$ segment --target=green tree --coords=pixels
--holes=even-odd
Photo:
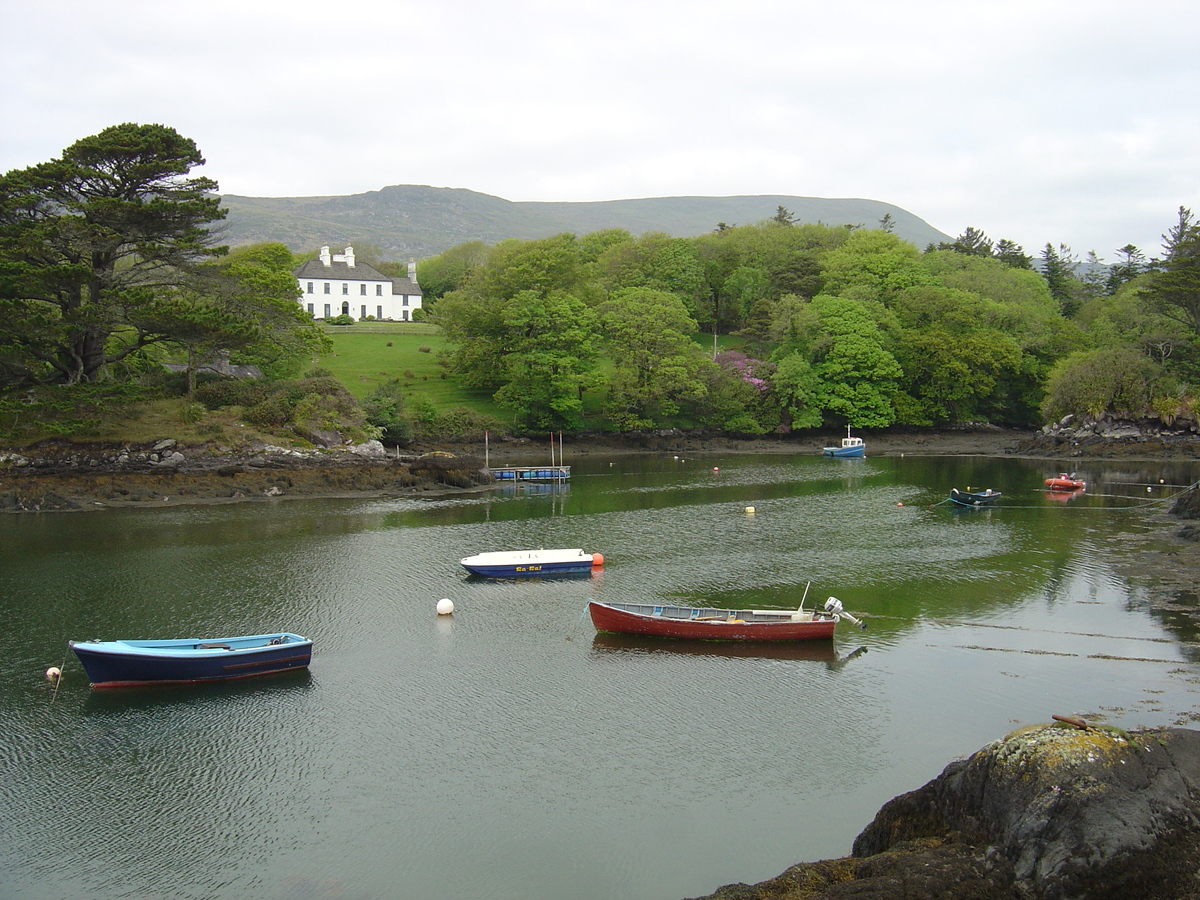
[[[794,214],[783,206],[778,204],[776,214],[769,220],[776,225],[790,226],[795,224]]]
[[[759,268],[748,266],[738,266],[726,279],[722,287],[722,291],[726,298],[727,306],[737,318],[737,325],[744,325],[755,303],[765,298],[769,286],[767,274]]]
[[[824,343],[815,348],[813,366],[819,381],[817,404],[827,416],[857,427],[885,427],[895,422],[895,410],[891,401],[903,372],[893,356],[883,345],[883,338],[875,321],[859,302],[823,294],[812,302],[819,317]]]
[[[418,280],[422,288],[424,301],[430,311],[434,308],[434,302],[445,294],[462,286],[467,278],[475,268],[483,264],[489,254],[489,248],[481,241],[470,241],[450,248],[438,255],[422,260],[417,267]]]
[[[645,428],[668,424],[684,405],[701,403],[707,394],[706,377],[716,366],[704,358],[691,336],[698,326],[676,294],[644,288],[636,288],[616,293],[599,308],[600,323],[614,367],[609,383],[606,410],[611,420],[624,430]]]
[[[594,313],[578,299],[555,292],[541,295],[533,291],[523,291],[505,304],[503,324],[506,330],[506,352],[503,358],[505,383],[494,395],[498,402],[514,410],[518,426],[526,430],[579,430],[584,426],[582,397],[595,365],[599,339]]]
[[[380,430],[380,440],[399,446],[406,446],[412,441],[414,434],[413,425],[406,411],[406,405],[399,379],[392,379],[377,386],[365,399],[363,407],[367,423]]]
[[[1071,317],[1078,309],[1081,304],[1079,285],[1075,276],[1079,263],[1066,245],[1060,244],[1058,249],[1048,242],[1044,247],[1041,259],[1041,274],[1045,279],[1051,295],[1055,300],[1064,316]]]
[[[693,241],[674,237],[661,233],[647,233],[635,240],[611,243],[598,258],[596,267],[601,285],[610,292],[636,288],[645,288],[672,293],[679,297],[689,311],[693,311],[703,283],[703,272]]]
[[[916,246],[877,229],[853,232],[841,246],[828,252],[823,259],[824,291],[829,294],[857,300],[872,300],[886,303],[888,299],[896,293],[918,285],[937,284],[928,271]]]
[[[205,279],[208,290],[199,297],[198,308],[215,307],[235,325],[234,333],[228,338],[221,337],[211,342],[214,348],[231,351],[234,362],[257,365],[269,379],[294,377],[310,365],[313,359],[331,350],[332,342],[298,303],[300,292],[294,275],[295,259],[286,246],[277,242],[237,247],[208,267],[215,271],[217,279]]]
[[[1134,245],[1128,244],[1116,251],[1117,261],[1109,267],[1106,278],[1105,285],[1108,294],[1113,294],[1122,285],[1134,279],[1149,270],[1149,264],[1143,252]]]
[[[986,257],[993,257],[993,244],[984,232],[968,225],[963,233],[952,242],[943,242],[938,245],[938,250],[946,250],[967,255]]]
[[[772,380],[773,388],[789,417],[791,428],[806,429],[821,427],[823,421],[822,395],[820,380],[808,359],[800,351],[792,350],[778,360]]]
[[[1160,269],[1151,275],[1145,289],[1146,300],[1153,310],[1182,327],[1188,342],[1188,351],[1176,358],[1175,365],[1193,376],[1200,374],[1200,224],[1193,219],[1190,209],[1180,207],[1176,224],[1164,238],[1165,256],[1160,265]]]
[[[1068,414],[1097,418],[1105,414],[1128,417],[1139,417],[1148,411],[1159,371],[1153,362],[1130,348],[1116,347],[1075,353],[1061,360],[1051,372],[1042,409],[1046,420],[1057,420]]]
[[[0,346],[0,376],[8,383],[75,383],[99,380],[109,364],[172,336],[161,329],[166,320],[159,305],[165,294],[192,283],[195,265],[220,254],[207,227],[222,218],[216,182],[188,174],[205,161],[194,143],[167,126],[122,124],[74,143],[56,160],[0,176],[0,306],[7,332]]]
[[[1032,269],[1032,258],[1025,253],[1022,246],[1008,239],[1000,239],[995,243],[994,257],[1010,267],[1021,269]]]

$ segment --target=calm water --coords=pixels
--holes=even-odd
[[[269,900],[466,897],[501,900],[675,900],[777,875],[794,862],[842,855],[883,802],[932,778],[948,763],[1019,726],[1067,713],[1104,714],[1121,726],[1173,724],[1200,712],[1200,660],[1191,623],[1160,620],[1109,565],[1116,549],[1180,486],[1200,478],[1197,466],[1090,466],[1085,496],[1054,501],[1040,487],[1054,466],[1012,459],[660,457],[576,460],[567,489],[486,493],[453,500],[321,501],[0,517],[0,896],[7,898],[265,898]],[[313,636],[317,646],[310,672],[215,687],[93,693],[66,640],[216,635],[281,629]],[[809,603],[834,595],[871,623],[866,633],[843,625],[833,645],[770,649],[598,637],[582,616],[586,600],[701,600],[708,606],[795,607],[810,581]],[[467,578],[457,560],[480,551],[545,546],[602,551],[608,565],[594,578],[496,583]],[[954,511],[943,501],[952,485],[1003,489],[999,509]],[[58,692],[41,675],[67,659]],[[440,597],[455,600],[454,617],[435,615]]]

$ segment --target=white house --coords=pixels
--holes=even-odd
[[[421,307],[423,293],[417,281],[415,262],[408,262],[408,277],[392,278],[383,274],[368,264],[356,262],[352,246],[346,247],[344,254],[331,255],[329,246],[322,246],[318,259],[308,261],[294,272],[301,291],[300,304],[313,318],[326,319],[345,314],[359,321],[371,317],[378,320],[411,321],[413,311]]]

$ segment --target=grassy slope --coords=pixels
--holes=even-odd
[[[334,374],[360,402],[380,384],[398,378],[406,387],[405,394],[425,396],[441,411],[460,406],[506,419],[507,413],[493,401],[488,393],[463,390],[453,378],[443,378],[444,370],[437,362],[438,354],[446,345],[437,327],[422,323],[366,323],[348,326],[325,326],[334,343],[334,352],[320,360],[320,365]],[[430,352],[422,352],[421,347],[428,347]]]

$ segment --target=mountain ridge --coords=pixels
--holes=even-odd
[[[509,238],[531,240],[566,232],[581,234],[612,228],[624,228],[636,236],[651,231],[689,238],[715,230],[719,223],[749,225],[772,218],[781,205],[791,213],[796,223],[874,227],[890,214],[894,233],[922,248],[951,238],[909,211],[885,202],[858,198],[822,198],[785,195],[682,196],[598,201],[513,201],[468,189],[410,185],[394,185],[354,195],[270,198],[221,195],[228,214],[219,234],[220,240],[235,245],[278,240],[294,252],[310,252],[323,245],[372,247],[384,262],[429,257],[464,242],[477,240],[490,244]]]

